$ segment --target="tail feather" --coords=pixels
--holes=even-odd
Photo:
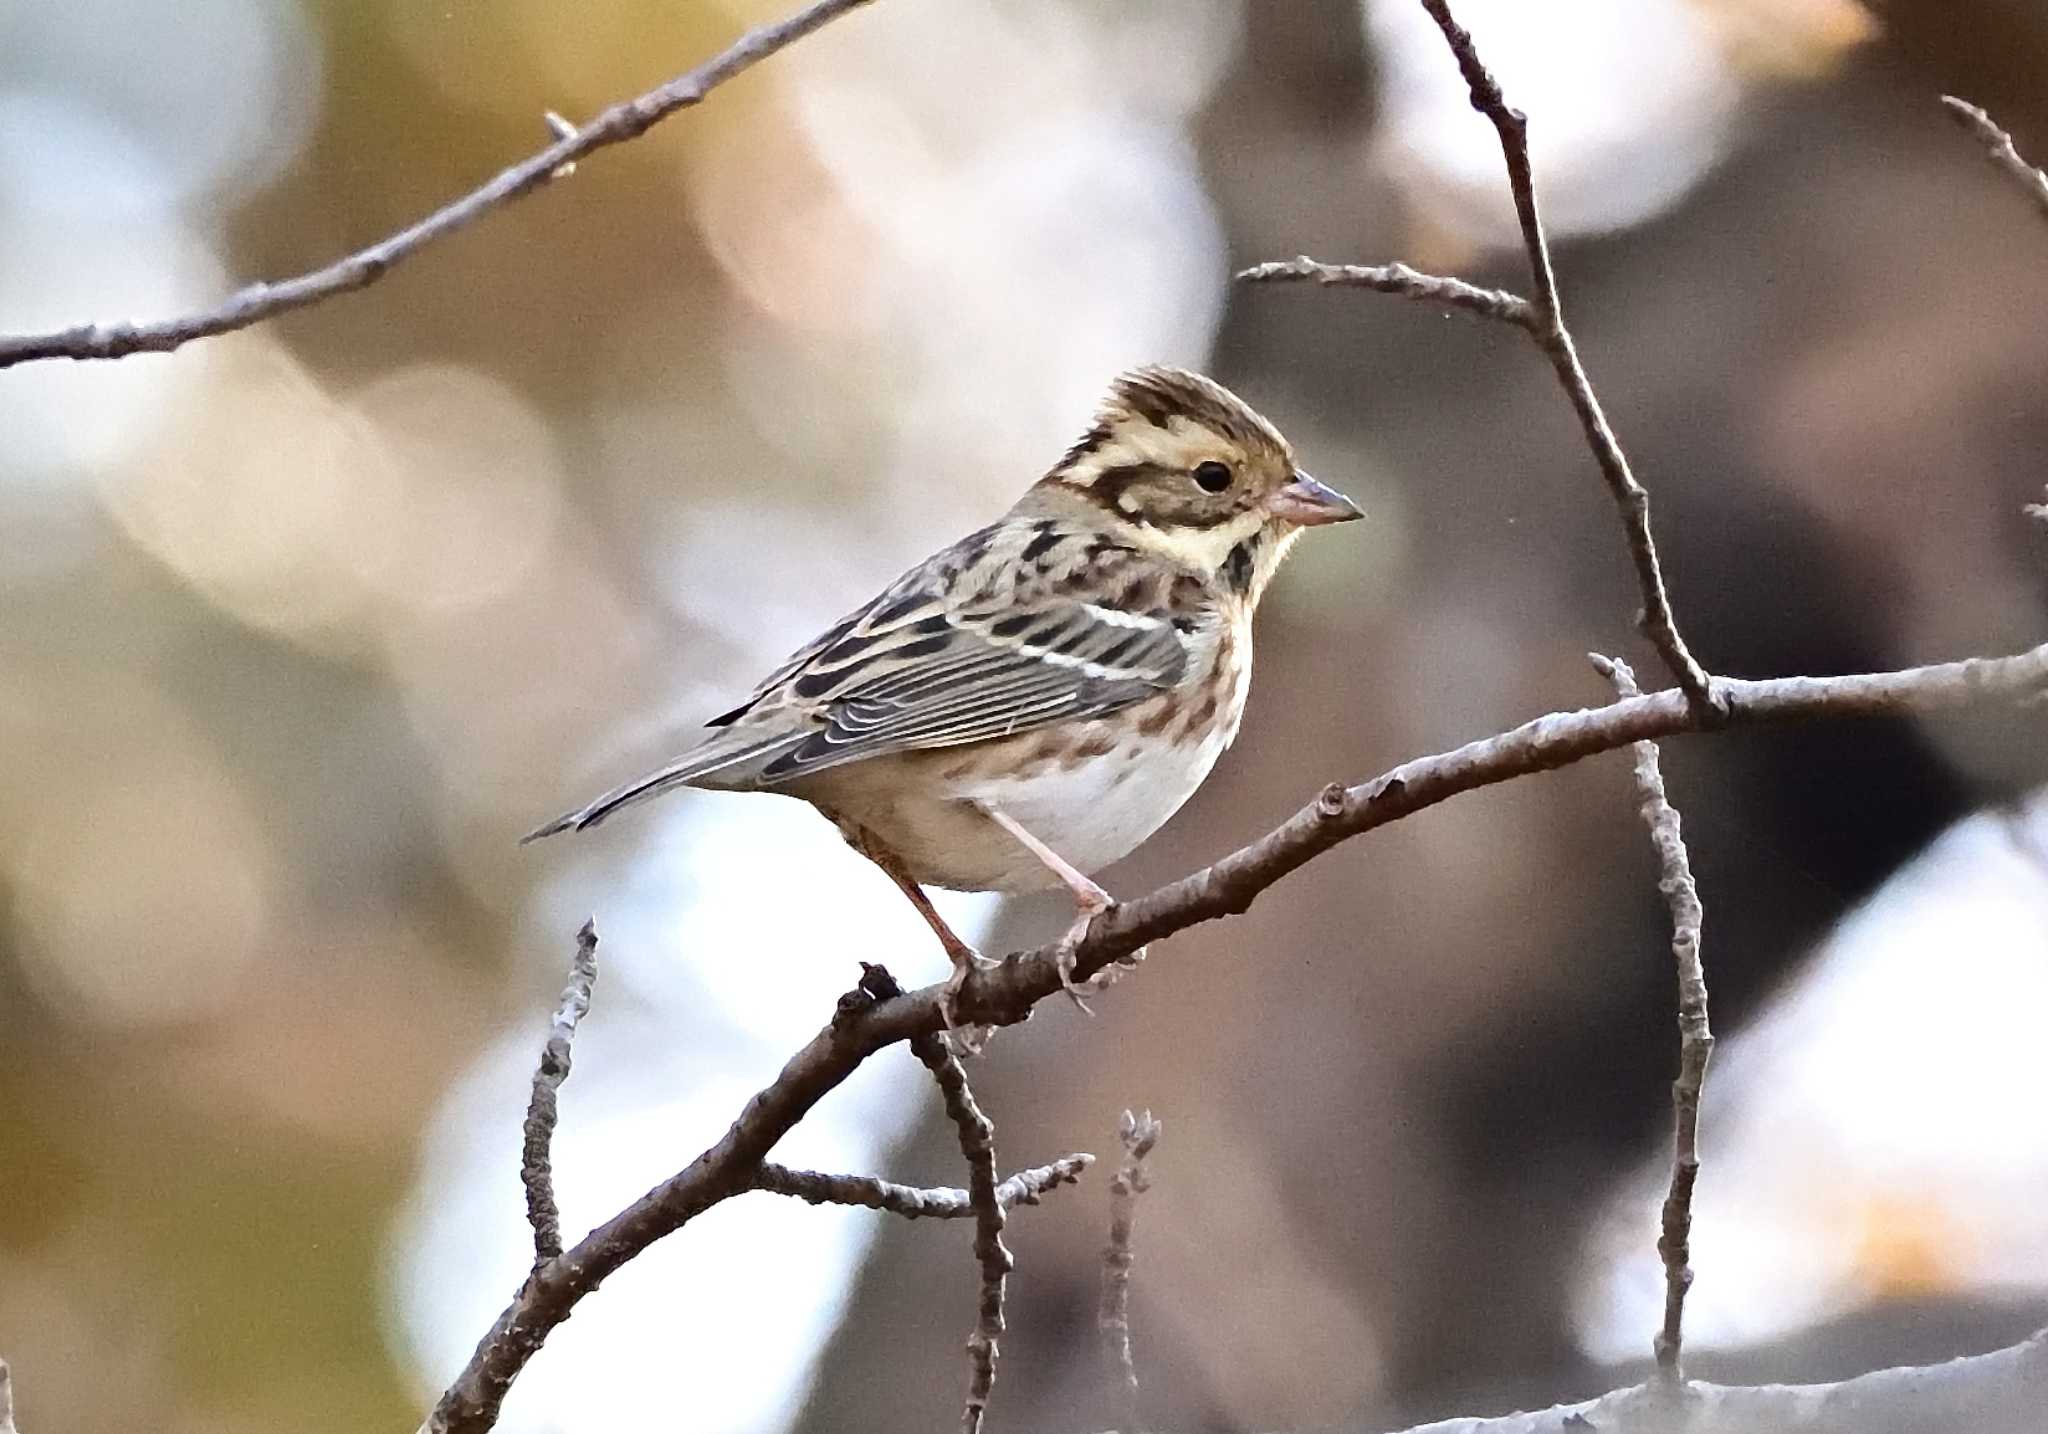
[[[534,829],[519,840],[522,845],[564,832],[581,831],[597,825],[617,811],[656,796],[675,787],[695,783],[742,763],[768,761],[802,736],[785,733],[738,745],[716,738],[668,766],[608,791],[583,807],[564,814]]]

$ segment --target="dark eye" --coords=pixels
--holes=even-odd
[[[1210,494],[1220,494],[1229,488],[1233,480],[1232,472],[1225,463],[1214,460],[1201,462],[1194,470],[1193,477],[1199,487]]]

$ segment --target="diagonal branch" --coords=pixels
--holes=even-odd
[[[1637,742],[1728,726],[1815,719],[1906,715],[2020,702],[2048,691],[2048,643],[2008,658],[1982,658],[1886,673],[1765,680],[1721,679],[1727,717],[1706,717],[1675,688],[1582,711],[1553,713],[1445,753],[1415,759],[1355,787],[1333,784],[1280,827],[1201,870],[1097,916],[1074,948],[1073,978],[1082,980],[1148,944],[1205,921],[1244,912],[1265,889],[1339,843],[1473,790],[1556,768]],[[642,1251],[722,1200],[754,1188],[759,1166],[775,1143],[872,1054],[892,1044],[943,1030],[946,989],[943,982],[898,996],[861,988],[841,997],[835,1016],[751,1099],[718,1142],[532,1275],[481,1339],[467,1366],[445,1392],[425,1427],[435,1432],[489,1429],[506,1391],[548,1336],[602,1281]],[[1017,1024],[1038,1002],[1063,990],[1058,943],[969,974],[957,998],[958,1020],[998,1025]]]
[[[1523,328],[1549,360],[1576,413],[1618,511],[1643,604],[1637,623],[1687,696],[1703,713],[1718,714],[1722,706],[1709,675],[1693,656],[1678,630],[1651,527],[1649,494],[1637,480],[1591,384],[1564,318],[1546,233],[1540,217],[1529,156],[1526,116],[1506,103],[1499,84],[1480,59],[1470,33],[1456,23],[1445,0],[1421,0],[1447,40],[1468,87],[1472,106],[1492,124],[1498,135],[1532,275],[1535,293],[1528,299],[1443,277],[1419,274],[1400,263],[1377,267],[1323,265],[1307,258],[1255,266],[1236,274],[1242,281],[1303,281],[1367,288],[1431,302],[1444,303]]]
[[[1664,1267],[1666,1284],[1663,1322],[1652,1344],[1660,1374],[1670,1383],[1682,1382],[1681,1352],[1683,1308],[1693,1275],[1689,1266],[1693,1192],[1698,1173],[1698,1115],[1704,1080],[1715,1042],[1709,1023],[1708,996],[1701,954],[1703,912],[1682,834],[1680,815],[1667,798],[1657,743],[1645,740],[1632,745],[1641,812],[1659,860],[1659,889],[1668,904],[1673,927],[1672,950],[1677,972],[1680,1062],[1673,1088],[1674,1145],[1671,1178],[1661,1214],[1662,1229],[1657,1248]],[[1624,661],[1593,655],[1594,666],[1610,679],[1623,699],[1641,696],[1634,673]]]
[[[571,1069],[571,1046],[579,1023],[589,1009],[597,973],[596,956],[598,941],[592,918],[579,930],[568,983],[562,994],[543,1052],[534,1074],[528,1112],[524,1123],[521,1178],[527,1193],[528,1220],[534,1231],[535,1268],[562,1253],[560,1219],[552,1181],[551,1144],[558,1117],[557,1096]]]
[[[959,1219],[978,1216],[971,1191],[954,1188],[922,1188],[906,1186],[874,1177],[832,1174],[794,1169],[771,1162],[761,1163],[753,1188],[818,1204],[840,1204],[891,1212],[907,1218]],[[1019,1205],[1037,1205],[1044,1194],[1060,1186],[1077,1182],[1094,1161],[1092,1154],[1074,1152],[1048,1165],[1021,1170],[994,1186],[994,1201],[1004,1212]]]
[[[785,20],[752,29],[715,58],[636,98],[613,105],[592,122],[559,138],[555,144],[504,170],[487,183],[393,235],[319,269],[283,281],[248,285],[211,310],[158,322],[86,324],[55,332],[0,337],[0,368],[48,358],[111,359],[142,352],[168,352],[194,340],[229,332],[368,286],[419,251],[499,207],[571,171],[575,162],[607,147],[633,139],[673,113],[700,103],[713,89],[868,0],[816,0]]]
[[[2018,151],[2009,133],[1993,121],[1984,109],[1954,96],[1943,96],[1941,102],[1957,123],[1975,135],[1985,147],[1991,163],[2011,176],[2044,217],[2048,219],[2048,173],[2030,164]]]

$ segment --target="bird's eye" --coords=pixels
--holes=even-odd
[[[1230,488],[1233,477],[1231,470],[1224,462],[1209,460],[1201,463],[1194,469],[1193,477],[1198,486],[1208,493],[1219,494]]]

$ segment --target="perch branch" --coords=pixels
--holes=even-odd
[[[1954,96],[1943,96],[1941,102],[1958,124],[1976,136],[1984,146],[1991,163],[2012,177],[2044,217],[2048,219],[2048,173],[2030,164],[2018,151],[2009,133],[1992,120],[1984,109]]]
[[[1649,494],[1638,481],[1594,391],[1564,319],[1552,259],[1535,192],[1524,115],[1507,104],[1498,82],[1480,59],[1470,33],[1456,23],[1445,0],[1421,0],[1446,39],[1468,87],[1472,106],[1495,127],[1535,287],[1530,299],[1437,276],[1419,274],[1400,263],[1377,267],[1324,265],[1304,256],[1291,262],[1262,264],[1239,272],[1242,281],[1304,281],[1372,289],[1457,307],[1523,328],[1549,360],[1574,409],[1621,518],[1643,605],[1638,624],[1689,699],[1705,713],[1722,710],[1711,677],[1692,655],[1678,629],[1651,529]]]
[[[1681,1349],[1684,1302],[1694,1275],[1689,1266],[1693,1192],[1698,1173],[1698,1115],[1704,1080],[1715,1042],[1709,1023],[1708,996],[1701,953],[1703,912],[1682,834],[1680,815],[1667,798],[1657,743],[1645,740],[1633,744],[1634,772],[1641,812],[1659,861],[1659,890],[1667,902],[1672,922],[1672,951],[1676,968],[1680,1043],[1679,1072],[1673,1084],[1673,1163],[1657,1246],[1666,1277],[1663,1322],[1653,1344],[1658,1369],[1668,1382],[1682,1382]],[[1641,696],[1633,671],[1624,661],[1593,655],[1593,662],[1624,699]]]
[[[534,1233],[535,1269],[562,1252],[559,1213],[553,1187],[550,1146],[557,1121],[557,1095],[571,1068],[571,1047],[579,1022],[588,1011],[597,974],[596,955],[598,940],[592,919],[579,930],[570,973],[533,1078],[529,1106],[523,1127],[522,1182],[526,1188],[528,1219]]]
[[[997,1193],[993,1124],[977,1105],[960,1060],[941,1033],[927,1032],[910,1037],[911,1050],[937,1080],[947,1113],[957,1128],[960,1147],[969,1167],[969,1200],[976,1222],[974,1250],[981,1273],[976,1326],[966,1342],[971,1377],[962,1413],[962,1434],[979,1434],[993,1386],[1004,1322],[1005,1286],[1015,1261],[1002,1241],[1006,1213]],[[862,985],[877,997],[901,998],[903,992],[881,967],[869,966]]]
[[[167,352],[199,338],[226,333],[369,286],[416,253],[502,205],[534,191],[600,149],[632,140],[671,114],[700,103],[713,89],[869,0],[817,0],[784,20],[752,29],[715,58],[634,99],[614,104],[590,123],[501,172],[489,182],[400,231],[324,267],[280,282],[251,284],[205,312],[155,322],[90,323],[47,333],[0,337],[0,368],[42,359],[111,359],[142,352]]]
[[[1120,1118],[1119,1135],[1127,1156],[1111,1185],[1111,1214],[1109,1240],[1105,1248],[1098,1323],[1117,1396],[1120,1430],[1139,1430],[1139,1383],[1132,1351],[1129,1311],[1130,1270],[1134,1260],[1131,1243],[1137,1197],[1151,1187],[1145,1162],[1163,1130],[1149,1110],[1140,1116],[1127,1109]]]
[[[1973,659],[1888,673],[1764,680],[1719,679],[1727,716],[1706,717],[1676,688],[1581,711],[1553,713],[1453,750],[1412,760],[1355,787],[1333,784],[1281,826],[1201,870],[1096,916],[1074,950],[1074,978],[1084,980],[1113,962],[1187,927],[1246,911],[1263,890],[1337,844],[1470,791],[1562,766],[1633,743],[1719,727],[1826,718],[1918,715],[1964,707],[2016,703],[2048,691],[2048,643],[2011,657]],[[721,1139],[532,1275],[484,1335],[471,1359],[444,1394],[427,1423],[432,1431],[488,1430],[507,1389],[555,1327],[613,1271],[708,1208],[753,1187],[760,1164],[777,1141],[876,1050],[944,1029],[943,982],[898,996],[857,989],[841,997],[836,1015],[746,1105]],[[1056,944],[1012,956],[995,968],[970,973],[955,1003],[961,1021],[1009,1026],[1025,1019],[1037,1002],[1063,990]]]
[[[795,1169],[764,1161],[754,1182],[757,1189],[818,1204],[841,1204],[891,1212],[907,1218],[961,1219],[977,1215],[970,1190],[950,1188],[916,1188],[872,1177],[831,1174]],[[1076,1183],[1095,1160],[1092,1154],[1074,1152],[1048,1165],[1020,1170],[993,1188],[997,1206],[1006,1211],[1018,1205],[1037,1205],[1045,1193],[1064,1184]]]
[[[0,1434],[17,1434],[14,1418],[10,1368],[4,1359],[0,1359]]]

